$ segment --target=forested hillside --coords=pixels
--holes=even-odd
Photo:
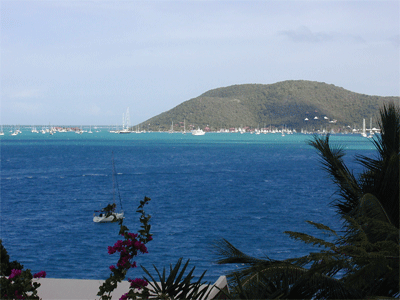
[[[173,122],[175,130],[183,130],[184,120],[188,131],[190,126],[203,128],[208,127],[212,130],[218,130],[222,128],[243,127],[258,128],[273,126],[280,128],[284,126],[298,130],[302,129],[315,130],[322,128],[361,128],[364,117],[367,121],[367,127],[369,127],[370,118],[373,118],[373,126],[377,126],[376,119],[379,109],[383,102],[394,101],[399,101],[399,97],[389,97],[373,96],[355,93],[333,85],[319,82],[298,80],[299,81],[285,81],[267,85],[261,84],[245,84],[219,88],[208,91],[142,123],[138,126],[147,130],[170,130]]]

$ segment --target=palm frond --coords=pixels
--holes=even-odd
[[[375,144],[377,148],[382,159],[389,156],[393,153],[399,153],[400,145],[400,109],[393,103],[389,103],[388,105],[384,105],[380,111],[380,121],[378,122],[381,129],[381,134],[376,141]]]
[[[307,143],[312,146],[317,150],[322,162],[324,168],[332,178],[333,182],[339,187],[339,195],[343,198],[333,205],[338,208],[340,214],[347,214],[357,206],[360,193],[360,188],[355,177],[343,162],[343,156],[346,154],[341,146],[331,147],[329,141],[329,134],[324,138],[314,135],[314,138]]]
[[[323,233],[327,234],[332,236],[332,235],[337,237],[338,236],[335,230],[331,229],[330,227],[320,223],[318,223],[311,221],[307,221],[305,222],[311,225],[312,225],[318,229],[323,231]]]
[[[367,169],[360,177],[360,182],[362,185],[363,193],[370,193],[377,197],[386,211],[392,223],[399,229],[399,172],[400,132],[400,110],[393,102],[383,106],[380,112],[380,117],[379,126],[381,129],[381,134],[376,136],[373,141],[378,153],[378,157],[374,159],[359,155],[355,158]]]
[[[330,242],[328,242],[322,239],[314,237],[310,235],[298,232],[289,231],[285,231],[284,233],[289,235],[292,238],[298,240],[300,240],[305,243],[308,244],[316,245],[320,247],[322,246],[326,248],[335,248],[335,244]]]
[[[385,222],[392,224],[390,219],[381,203],[378,198],[373,195],[368,193],[368,194],[363,195],[363,196],[360,200],[359,205],[356,210],[356,215],[365,217],[380,221]]]
[[[293,285],[287,298],[305,299],[358,299],[362,298],[362,294],[355,289],[347,285],[340,280],[328,276],[324,276],[320,274],[316,273],[311,273],[307,276],[305,276],[296,281],[294,285]]]
[[[263,263],[267,261],[263,259],[255,258],[246,254],[238,249],[225,239],[220,239],[222,240],[215,241],[213,245],[215,252],[217,256],[217,264],[248,264],[253,265],[259,263]]]

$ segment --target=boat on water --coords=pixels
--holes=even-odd
[[[104,212],[100,212],[100,213],[97,217],[96,214],[93,218],[93,222],[97,223],[101,223],[116,222],[124,218],[124,212],[118,213],[112,212],[108,214],[109,213]]]
[[[127,134],[132,132],[130,128],[130,120],[129,111],[129,107],[128,107],[125,114],[124,113],[122,117],[123,121],[122,130],[118,131],[117,132],[117,133],[122,134]]]
[[[367,137],[366,130],[365,118],[364,120],[363,118],[363,129],[361,134],[363,137]]]
[[[124,128],[124,129],[117,132],[117,133],[122,134],[127,134],[132,132],[130,129],[126,128]]]
[[[113,191],[113,204],[109,204],[104,208],[99,211],[95,211],[93,218],[93,222],[98,223],[105,223],[116,222],[124,218],[124,212],[122,206],[122,201],[120,195],[115,169],[114,156],[112,159],[112,163]],[[116,201],[115,201],[117,192],[118,194],[120,205],[120,211],[116,213]],[[98,213],[98,215],[95,214]]]
[[[198,127],[198,129],[196,130],[192,130],[192,135],[201,136],[199,135],[204,135],[205,133],[203,130]]]

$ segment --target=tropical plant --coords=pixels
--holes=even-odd
[[[245,267],[228,275],[231,280],[232,289],[231,298],[294,298],[341,299],[375,297],[399,297],[399,166],[400,110],[392,103],[381,108],[380,117],[381,134],[375,137],[373,142],[377,150],[377,158],[372,158],[359,155],[355,158],[364,167],[364,171],[356,177],[343,162],[344,150],[340,147],[331,147],[328,134],[325,138],[316,136],[309,144],[317,149],[325,168],[338,188],[339,197],[331,203],[336,209],[343,223],[343,229],[341,235],[325,225],[306,221],[332,238],[328,241],[298,232],[284,232],[292,238],[324,248],[318,252],[314,252],[302,257],[279,261],[266,258],[258,259],[247,255],[225,240],[217,241],[216,246],[220,264],[232,263],[245,265]]]
[[[29,269],[23,270],[23,265],[16,261],[9,262],[10,258],[5,248],[2,244],[2,240],[0,240],[0,256],[1,260],[0,271],[0,299],[40,299],[37,293],[37,289],[40,287],[40,283],[31,281],[34,278],[40,278],[46,276],[46,272],[42,271],[33,275]]]
[[[202,280],[206,272],[205,270],[200,277],[194,282],[192,282],[195,267],[193,267],[185,277],[184,274],[189,264],[190,260],[185,263],[181,270],[182,261],[181,257],[173,268],[170,264],[170,271],[168,276],[166,276],[166,269],[163,267],[162,275],[154,265],[153,266],[158,276],[158,281],[151,275],[149,271],[142,266],[145,273],[149,276],[150,280],[145,277],[145,279],[149,284],[150,288],[144,287],[147,291],[149,299],[206,299],[207,295],[210,291]]]

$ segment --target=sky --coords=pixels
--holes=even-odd
[[[211,89],[239,84],[270,84],[287,80],[309,80],[328,83],[362,94],[385,96],[400,96],[400,1],[324,1],[277,1],[205,1],[159,1],[47,0],[36,1],[0,0],[0,123],[12,125],[122,125],[122,116],[129,107],[131,125],[135,125],[170,109]]]

